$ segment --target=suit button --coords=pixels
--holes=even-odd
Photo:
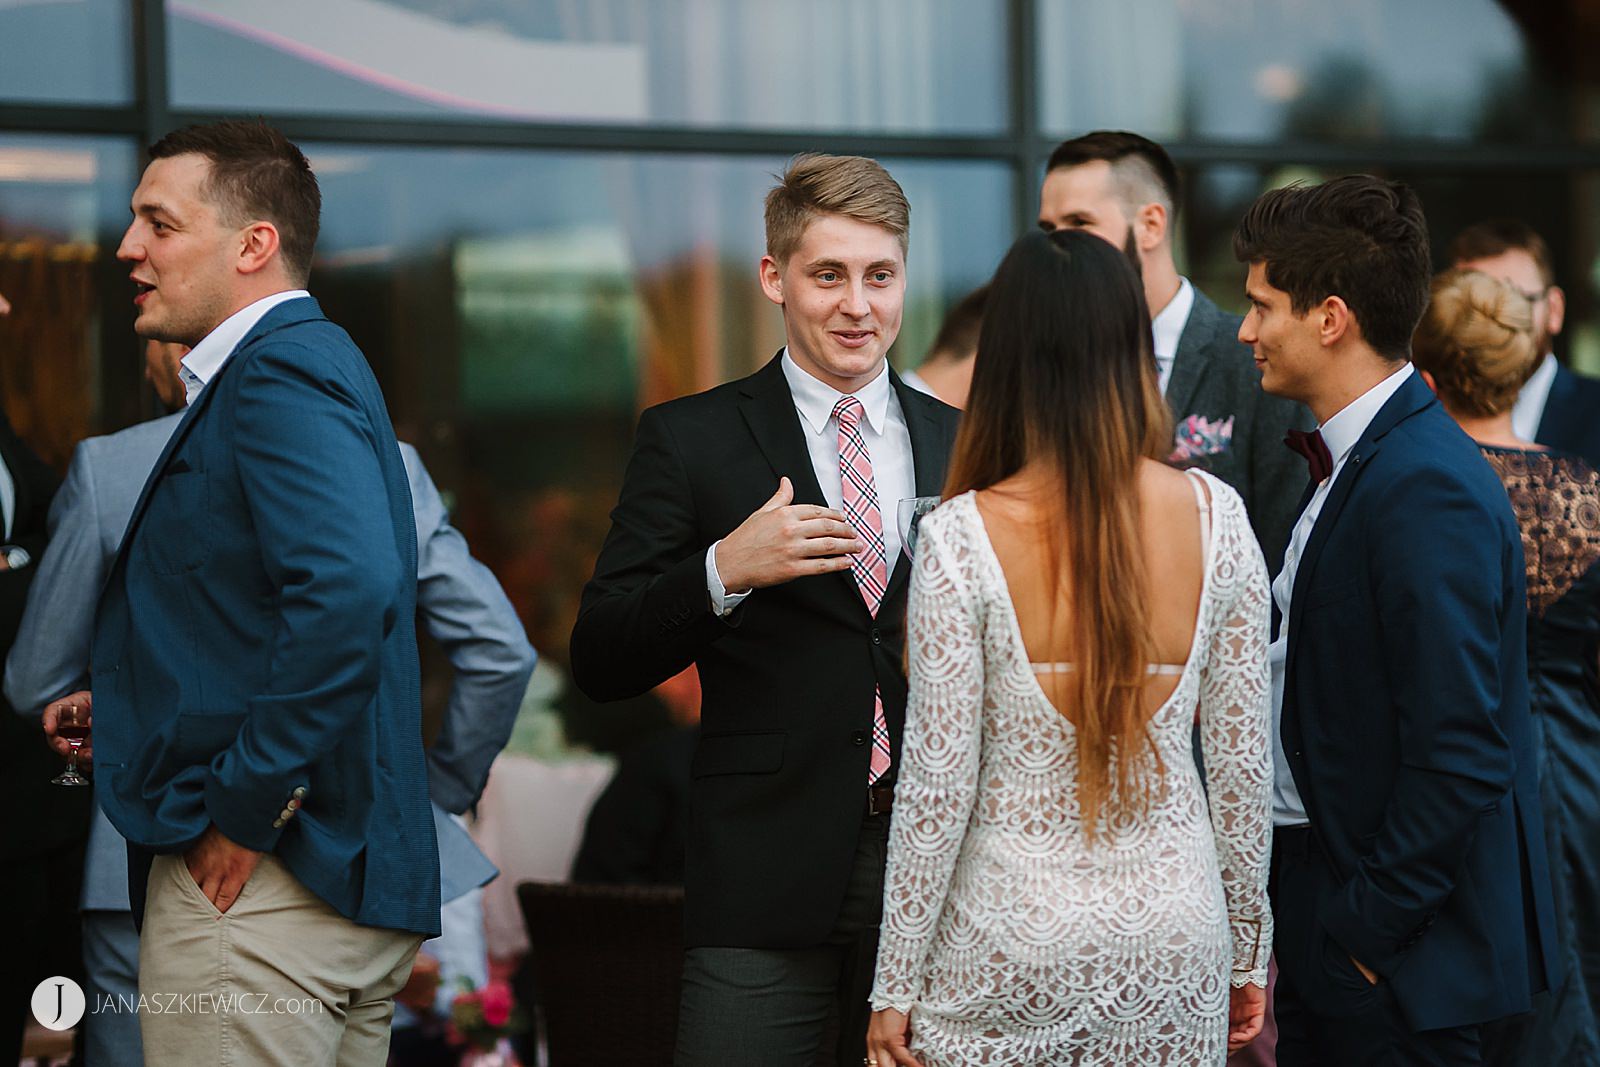
[[[851,738],[853,744],[859,746],[866,744],[869,735],[864,731],[856,731],[852,733]]]
[[[881,634],[879,628],[873,627],[870,634],[872,643],[875,645],[881,645],[882,641]]]

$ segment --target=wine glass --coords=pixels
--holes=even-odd
[[[77,771],[76,760],[78,750],[89,737],[91,726],[91,713],[89,707],[78,704],[62,704],[59,709],[56,725],[56,735],[67,741],[71,749],[66,769],[52,780],[52,784],[67,786],[86,786],[92,784],[91,780]]]
[[[901,538],[902,549],[908,558],[913,557],[920,522],[923,516],[930,512],[941,503],[942,498],[938,496],[919,496],[899,500],[897,506],[897,528]]]

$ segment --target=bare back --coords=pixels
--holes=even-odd
[[[1076,721],[1076,709],[1066,705],[1072,686],[1065,684],[1076,623],[1070,598],[1070,562],[1065,558],[1055,562],[1056,584],[1051,586],[1052,564],[1045,535],[1050,515],[1045,503],[1062,491],[1058,480],[1027,468],[973,497],[992,548],[1002,568],[1028,660],[1042,668],[1036,677],[1045,695],[1069,721]],[[1202,516],[1191,477],[1155,461],[1141,460],[1137,475],[1141,509],[1141,554],[1147,578],[1145,591],[1156,655],[1146,682],[1146,714],[1154,714],[1175,692],[1194,639],[1205,574]]]

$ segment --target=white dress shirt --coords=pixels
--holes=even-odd
[[[1331,475],[1319,484],[1292,531],[1280,573],[1272,584],[1272,594],[1281,616],[1278,631],[1267,649],[1271,667],[1274,762],[1273,819],[1276,826],[1300,826],[1309,823],[1304,806],[1287,761],[1281,731],[1291,598],[1299,562],[1330,491],[1342,472],[1346,459],[1382,407],[1414,372],[1409,362],[1325,421],[1319,429],[1334,463]]]
[[[938,397],[935,392],[915,370],[908,370],[901,373],[901,380],[907,385],[926,395]]]
[[[234,313],[211,331],[180,361],[179,376],[186,390],[186,404],[192,404],[198,394],[230,357],[239,344],[268,312],[280,304],[292,299],[309,297],[307,290],[295,289],[274,294],[263,298]]]
[[[1515,435],[1525,441],[1531,442],[1535,440],[1558,368],[1558,362],[1553,353],[1547,353],[1538,367],[1519,392],[1512,409],[1512,424]]]
[[[1164,397],[1169,384],[1180,339],[1195,302],[1195,291],[1188,279],[1180,276],[1179,290],[1168,303],[1152,320],[1153,349],[1158,368],[1160,389]]]
[[[885,365],[879,375],[852,395],[862,404],[866,419],[858,426],[873,465],[888,573],[893,572],[899,554],[898,501],[915,496],[915,475],[912,450],[906,420]],[[793,397],[817,482],[829,507],[842,511],[843,503],[838,444],[838,427],[832,410],[844,395],[801,369],[784,348],[780,364]],[[715,552],[718,542],[708,549],[705,560],[707,583],[714,613],[725,616],[733,611],[751,591],[728,593],[716,568]]]

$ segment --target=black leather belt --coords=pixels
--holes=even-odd
[[[893,804],[893,785],[874,785],[869,787],[867,797],[867,815],[890,814]]]

